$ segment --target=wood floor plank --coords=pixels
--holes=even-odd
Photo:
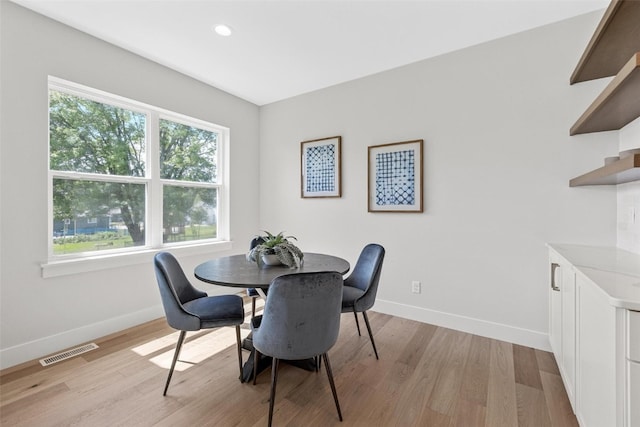
[[[486,427],[517,426],[518,421],[517,412],[517,405],[512,344],[500,341],[491,341],[490,358],[489,379],[488,385]]]
[[[544,393],[541,389],[530,387],[524,384],[516,383],[516,394],[518,410],[518,427],[550,427],[551,423]]]
[[[425,407],[419,417],[414,423],[410,424],[415,427],[429,426],[436,427],[449,427],[451,424],[451,417],[440,412],[435,411],[428,407]],[[405,424],[395,424],[402,427]]]
[[[536,349],[535,351],[536,359],[538,364],[539,370],[556,375],[560,375],[559,369],[554,356],[553,353],[548,352]]]
[[[384,414],[390,410],[393,400],[390,401],[389,396],[383,391],[379,391],[366,384],[353,384],[353,386],[343,392],[338,391],[340,403],[344,418],[347,422],[347,425],[355,425],[355,422],[363,423],[376,424]]]
[[[542,386],[540,376],[537,360],[534,349],[515,344],[513,344],[513,355],[515,375],[515,379],[516,383],[524,385],[542,390]]]
[[[463,332],[451,331],[452,335],[452,347],[445,364],[441,368],[438,373],[438,377],[427,402],[428,407],[432,410],[450,417],[454,415],[455,406],[459,397],[471,343],[472,336]]]
[[[338,367],[345,365],[351,360],[361,360],[367,363],[372,363],[376,360],[373,351],[371,343],[361,317],[360,318],[362,336],[358,335],[353,313],[346,313],[341,315],[341,324],[338,342],[330,352],[332,363]],[[401,333],[405,319],[395,318],[384,314],[370,313],[369,317],[374,333],[374,339],[376,334],[382,334],[383,340],[378,339],[376,343],[378,347],[379,354],[382,354],[387,346],[393,346],[395,342],[401,342]],[[393,321],[390,326],[387,322]]]
[[[545,398],[549,412],[551,424],[555,427],[578,427],[578,423],[573,411],[561,378],[559,375],[546,372],[541,372],[541,377]]]
[[[548,425],[540,412],[546,411],[549,424],[561,427],[577,425],[551,355],[547,353],[371,311],[370,318],[381,360],[375,358],[368,335],[358,336],[352,315],[342,315],[338,341],[329,353],[344,419],[342,424],[338,419],[324,367],[319,373],[304,371],[291,366],[281,366],[274,417],[275,425],[303,426],[489,426]],[[256,386],[238,382],[234,328],[189,334],[167,395],[161,396],[178,335],[163,318],[96,340],[101,348],[45,368],[34,361],[0,372],[0,424],[14,427],[86,425],[91,426],[263,426],[267,423],[270,376],[268,371],[261,374]],[[531,382],[533,366],[539,371],[541,389],[517,382]],[[245,324],[243,336],[250,331]],[[245,361],[250,353],[243,351]]]
[[[42,367],[38,362],[38,366],[30,365],[25,368],[25,376],[20,376],[19,370],[14,373],[0,378],[0,401],[4,404],[9,403],[36,393],[43,389],[56,385],[63,381],[68,374],[69,369],[75,369],[82,370],[82,367],[87,364],[86,360],[81,357],[76,357],[48,367]]]
[[[437,382],[439,374],[446,364],[452,351],[455,335],[452,330],[442,328],[438,328],[435,332],[426,349],[411,379],[403,390],[398,394],[398,400],[393,413],[391,421],[406,425],[410,425],[420,418],[425,411],[428,416],[431,410],[427,410],[429,399]]]
[[[422,357],[424,349],[427,347],[437,328],[436,326],[426,324],[423,326],[419,327],[408,325],[409,326],[405,331],[411,328],[415,328],[415,333],[403,343],[401,341],[400,345],[405,344],[404,349],[396,360],[398,362],[407,365],[408,367],[415,368]]]
[[[476,402],[470,401],[463,399],[459,399],[456,406],[455,418],[452,421],[452,426],[458,427],[484,426],[486,419],[486,406],[479,404]]]
[[[59,383],[50,387],[40,388],[36,393],[30,394],[19,400],[2,405],[2,424],[11,425],[19,424],[21,422],[28,422],[34,413],[40,412],[42,407],[49,401],[56,402],[56,399],[60,394],[69,391],[68,387],[63,383]]]
[[[462,385],[460,391],[460,398],[469,402],[474,402],[486,409],[489,375],[491,340],[486,337],[472,336],[467,363],[465,367]]]

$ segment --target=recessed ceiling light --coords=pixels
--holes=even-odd
[[[222,24],[214,26],[214,31],[218,34],[222,36],[230,36],[232,32],[231,28],[226,25]]]

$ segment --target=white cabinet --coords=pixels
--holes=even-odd
[[[628,391],[628,395],[626,403],[627,410],[628,424],[630,426],[640,426],[640,362],[636,362],[628,361],[629,378]]]
[[[595,286],[578,273],[576,281],[577,285],[576,301],[577,311],[577,353],[580,357],[576,359],[577,376],[576,399],[576,415],[580,424],[584,427],[615,426],[620,424],[616,422],[616,377],[615,308],[609,305]]]
[[[561,282],[562,278],[560,261],[559,257],[552,252],[550,255],[550,272],[549,311],[549,335],[551,348],[557,360],[561,360],[562,356],[562,305]]]
[[[630,311],[627,312],[627,361],[626,365],[628,374],[627,393],[626,406],[627,410],[625,414],[628,421],[627,425],[634,426],[640,426],[640,311]]]
[[[553,252],[550,252],[550,281],[549,304],[550,308],[549,327],[549,333],[552,350],[557,361],[570,403],[574,408],[575,384],[575,274],[573,266]]]
[[[627,358],[633,361],[640,362],[640,311],[629,310],[627,313],[628,345],[628,351]]]
[[[561,290],[562,298],[562,363],[565,387],[567,393],[572,406],[575,408],[575,386],[576,364],[576,300],[575,296],[576,290],[576,275],[573,266],[565,264],[562,269],[562,286]]]
[[[640,427],[640,255],[634,254],[616,249],[573,245],[549,245],[550,250],[549,323],[550,342],[568,395],[579,423],[583,427]]]

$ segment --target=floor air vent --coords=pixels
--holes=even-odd
[[[91,343],[54,355],[40,360],[41,366],[48,366],[55,363],[68,359],[80,354],[99,348],[97,344]]]

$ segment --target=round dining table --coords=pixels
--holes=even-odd
[[[304,253],[302,265],[298,268],[290,268],[284,265],[259,267],[257,263],[247,260],[245,255],[234,255],[212,259],[201,264],[196,267],[194,273],[199,280],[212,284],[231,287],[267,289],[272,281],[277,277],[288,274],[312,272],[335,271],[343,275],[350,270],[350,262],[338,257],[324,254],[312,253]]]
[[[350,270],[350,262],[338,257],[324,254],[312,253],[304,253],[302,265],[298,268],[291,268],[284,265],[272,266],[265,265],[260,267],[254,262],[247,260],[245,255],[233,255],[209,260],[197,266],[194,271],[196,278],[204,282],[216,285],[238,288],[255,288],[264,299],[270,283],[277,277],[289,274],[330,271],[335,271],[343,275]],[[252,351],[248,359],[245,363],[240,379],[241,383],[250,381],[253,375],[254,356]],[[315,359],[299,361],[286,361],[307,370],[315,369]],[[257,371],[262,371],[268,367],[270,358],[262,356]],[[251,334],[243,342],[243,347],[248,350],[253,350]]]

